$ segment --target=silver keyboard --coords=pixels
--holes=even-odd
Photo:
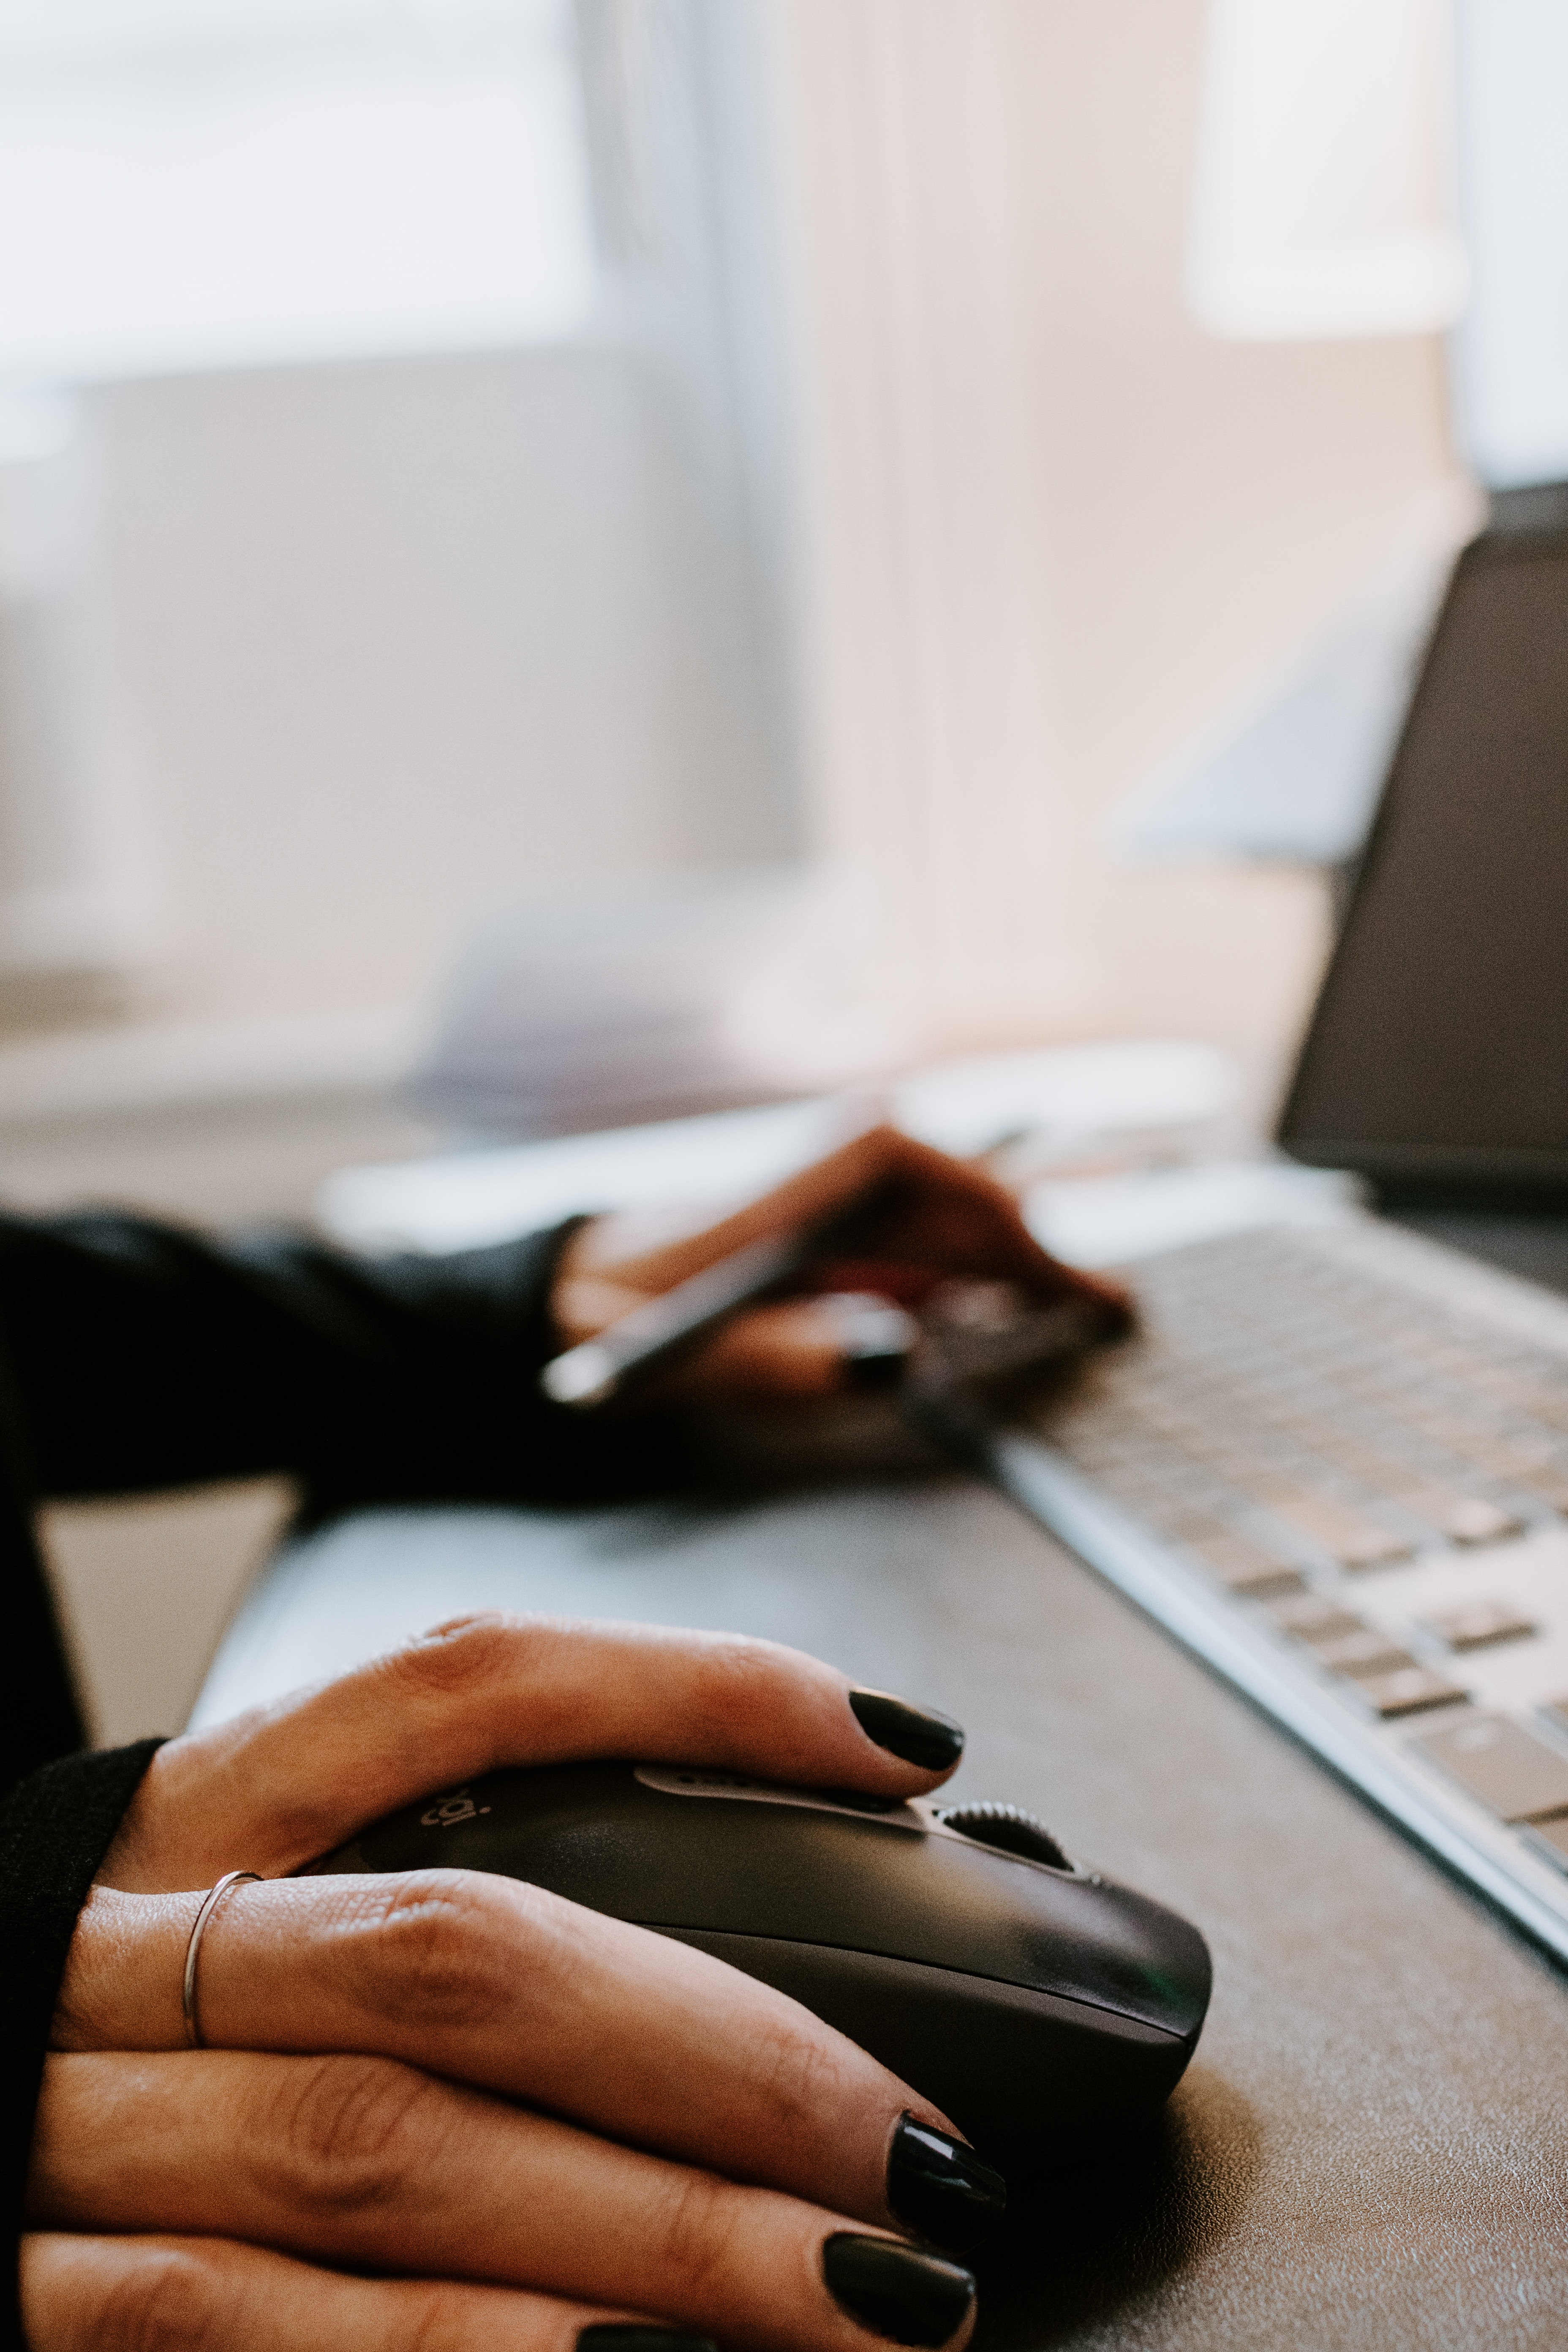
[[[1132,1272],[1143,1321],[1138,1338],[1097,1358],[1030,1422],[991,1433],[993,1471],[1028,1510],[1558,1954],[1568,1959],[1568,1301],[1367,1217],[1227,1235],[1142,1261]]]

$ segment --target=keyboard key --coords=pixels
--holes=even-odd
[[[1413,1661],[1409,1665],[1382,1675],[1352,1678],[1352,1688],[1359,1698],[1384,1720],[1442,1706],[1468,1702],[1468,1693]]]
[[[1474,1546],[1498,1541],[1520,1533],[1523,1523],[1515,1511],[1481,1497],[1467,1497],[1457,1500],[1442,1525],[1442,1530],[1457,1544]]]
[[[1199,1545],[1229,1538],[1229,1528],[1210,1509],[1202,1506],[1183,1504],[1170,1508],[1160,1508],[1158,1494],[1147,1494],[1143,1498],[1147,1516],[1156,1523],[1163,1534],[1176,1540]]]
[[[1331,1670],[1359,1679],[1373,1676],[1391,1676],[1418,1663],[1397,1640],[1370,1626],[1360,1626],[1355,1632],[1312,1644],[1321,1663]]]
[[[1568,1810],[1568,1758],[1550,1748],[1511,1719],[1499,1716],[1482,1715],[1419,1737],[1413,1744],[1504,1821],[1518,1822]]]
[[[1305,1589],[1300,1573],[1246,1538],[1228,1534],[1191,1547],[1194,1553],[1228,1590],[1238,1595],[1254,1598],[1279,1595]]]
[[[1541,1703],[1537,1710],[1544,1720],[1553,1728],[1568,1736],[1568,1696]]]
[[[1454,1651],[1462,1652],[1533,1636],[1540,1629],[1509,1603],[1483,1599],[1458,1609],[1434,1615],[1426,1622],[1430,1631]]]
[[[1283,1631],[1312,1645],[1363,1631],[1363,1622],[1333,1601],[1313,1594],[1281,1601],[1269,1612]]]
[[[1428,1491],[1399,1497],[1403,1507],[1423,1519],[1453,1543],[1468,1546],[1498,1541],[1519,1532],[1522,1524],[1517,1513],[1481,1496]]]
[[[1268,1507],[1274,1516],[1300,1533],[1348,1570],[1367,1569],[1396,1563],[1409,1558],[1412,1549],[1409,1540],[1355,1511],[1316,1496],[1269,1498]]]

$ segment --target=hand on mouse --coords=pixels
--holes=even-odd
[[[941,1716],[872,1694],[802,1654],[741,1637],[500,1618],[460,1620],[340,1681],[160,1748],[77,1926],[34,2135],[22,2278],[26,2339],[36,2352],[82,2352],[121,2343],[294,2352],[697,2352],[704,2338],[766,2352],[871,2352],[879,2341],[961,2348],[973,2326],[973,2278],[931,2248],[973,2244],[1000,2213],[1001,2186],[916,2092],[788,1999],[684,1946],[511,1881],[458,1870],[348,1877],[280,1878],[396,1806],[502,1766],[629,1756],[906,1797],[933,1789],[957,1763],[963,1736]],[[201,1890],[242,1866],[270,1882],[236,1885],[208,1918],[195,1989],[203,2049],[186,2048],[181,1980]]]
[[[750,1244],[790,1234],[845,1211],[877,1186],[888,1184],[894,1197],[873,1220],[855,1261],[816,1268],[807,1296],[764,1304],[733,1317],[659,1383],[663,1394],[816,1398],[848,1385],[841,1324],[828,1302],[831,1293],[868,1293],[916,1309],[945,1281],[1012,1283],[1036,1303],[1083,1298],[1131,1320],[1127,1296],[1118,1285],[1061,1264],[1033,1239],[1012,1193],[982,1166],[951,1157],[887,1126],[874,1128],[722,1221],[649,1247],[645,1219],[635,1213],[595,1218],[575,1234],[562,1255],[551,1305],[557,1327],[568,1345],[587,1339],[631,1310]]]

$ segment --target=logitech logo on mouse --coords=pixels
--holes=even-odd
[[[439,1829],[448,1828],[490,1811],[489,1805],[476,1807],[468,1788],[463,1788],[434,1802],[420,1814],[420,1822],[423,1827]]]

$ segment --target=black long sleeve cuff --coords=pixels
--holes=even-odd
[[[78,1915],[159,1741],[150,1738],[123,1748],[58,1759],[17,1783],[0,1806],[0,1915],[5,1929],[0,1943],[0,2013],[6,2022],[0,2042],[0,2210],[8,2237],[5,2308],[0,2319],[6,2352],[25,2347],[16,2283],[16,2259],[33,2130],[55,2007]]]
[[[671,1480],[685,1455],[673,1418],[581,1415],[548,1402],[536,1374],[559,1345],[549,1307],[559,1254],[580,1221],[490,1247],[441,1255],[358,1256],[295,1233],[239,1234],[221,1240],[136,1217],[95,1213],[28,1220],[0,1218],[0,1307],[39,1493],[58,1496],[121,1493],[286,1472],[327,1503],[423,1496],[557,1502],[594,1500]]]

